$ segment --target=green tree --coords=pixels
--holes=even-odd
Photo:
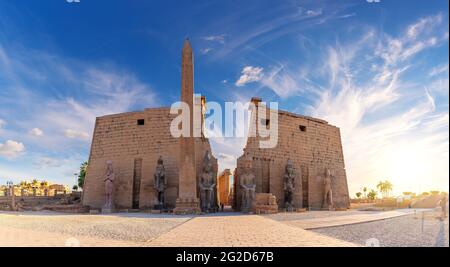
[[[356,195],[358,199],[361,197],[362,193],[361,192],[357,192]]]
[[[364,194],[364,198],[367,198],[367,187],[364,187],[363,190]]]
[[[376,200],[375,199],[377,195],[377,191],[376,191],[372,189],[368,194],[367,197],[372,200]]]
[[[86,161],[82,163],[80,167],[80,171],[78,175],[78,186],[79,188],[83,188],[84,184],[84,182],[86,174],[88,163],[87,161]]]
[[[78,191],[78,188],[80,188],[76,185],[75,185],[72,187],[73,191]]]

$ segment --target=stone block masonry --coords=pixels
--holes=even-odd
[[[83,194],[83,205],[93,208],[101,208],[105,202],[105,190],[104,181],[106,161],[112,160],[115,177],[113,199],[114,206],[119,209],[151,209],[157,203],[157,198],[154,188],[154,173],[158,158],[162,157],[166,173],[167,187],[164,193],[165,204],[167,208],[172,209],[178,206],[181,213],[194,213],[199,212],[198,175],[201,171],[202,158],[207,150],[211,151],[210,145],[207,139],[203,137],[192,137],[194,125],[190,119],[190,137],[174,138],[170,131],[171,122],[177,115],[170,114],[170,107],[146,109],[142,111],[117,114],[98,117],[96,120]],[[192,114],[194,105],[194,76],[193,55],[190,43],[186,39],[182,52],[181,91],[181,100],[190,107],[190,118],[193,118]],[[217,175],[217,160],[213,158],[213,172]],[[206,105],[205,98],[201,98],[200,105]],[[199,110],[205,110],[201,106]]]
[[[168,182],[168,187],[165,193],[166,201],[169,207],[174,207],[178,196],[179,174],[179,158],[180,152],[179,139],[171,136],[169,126],[175,115],[170,114],[170,108],[153,108],[138,112],[134,112],[98,117],[96,121],[84,189],[83,204],[95,208],[101,208],[105,200],[104,177],[106,160],[112,160],[116,179],[114,183],[114,202],[117,208],[152,208],[156,203],[157,197],[154,190],[154,180],[153,176],[160,154],[163,158]],[[133,207],[133,182],[136,166],[141,168],[139,192],[135,192],[139,200],[137,207]],[[195,149],[199,151],[200,158],[205,151],[211,149],[208,140],[204,138],[195,138]],[[201,161],[199,158],[196,162],[196,171],[201,172]],[[134,164],[137,159],[142,164]],[[214,167],[217,171],[217,161]]]
[[[202,133],[200,137],[193,137],[193,130],[199,127],[203,130],[204,120],[202,112],[202,123],[194,125],[192,113],[195,107],[204,112],[206,103],[205,98],[200,96],[200,101],[194,101],[194,72],[193,55],[190,43],[186,40],[182,49],[181,83],[181,100],[190,107],[190,137],[174,138],[170,131],[171,122],[177,115],[170,114],[170,108],[166,107],[146,109],[142,111],[123,113],[98,117],[96,120],[83,194],[83,205],[98,209],[105,204],[105,187],[104,180],[107,160],[112,160],[115,174],[113,200],[116,209],[152,209],[157,202],[154,186],[154,173],[158,158],[162,157],[166,173],[167,187],[164,192],[166,207],[177,213],[199,213],[199,175],[202,171],[202,159],[207,150],[212,151],[209,142]],[[278,141],[276,146],[271,148],[260,148],[260,141],[267,140],[257,136],[248,138],[243,157],[238,158],[235,173],[232,199],[234,208],[240,210],[241,192],[239,176],[242,169],[244,155],[249,154],[253,160],[253,169],[256,179],[256,193],[270,193],[276,197],[278,207],[284,208],[284,177],[285,169],[288,159],[292,161],[296,173],[293,200],[294,208],[321,209],[324,205],[324,185],[326,170],[330,169],[333,208],[341,209],[349,207],[349,197],[342,145],[339,128],[333,126],[322,120],[267,108],[267,112],[278,112]],[[217,178],[217,160],[213,158],[213,176]],[[256,110],[261,104],[261,99],[255,98],[251,101],[256,104]],[[265,123],[270,127],[270,119]]]
[[[276,148],[265,149],[259,147],[260,137],[249,137],[244,151],[244,155],[248,153],[253,157],[253,167],[256,178],[256,193],[271,193],[276,196],[279,207],[284,207],[284,199],[283,178],[288,158],[292,161],[296,172],[295,189],[293,200],[295,208],[321,209],[323,204],[324,190],[324,177],[326,168],[331,169],[332,179],[333,203],[336,208],[349,208],[349,197],[343,152],[339,128],[333,126],[322,120],[278,110],[278,142]],[[239,174],[243,166],[244,156],[238,158],[235,179],[235,208],[240,209],[241,189],[239,185]]]

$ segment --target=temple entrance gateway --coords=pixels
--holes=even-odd
[[[232,205],[236,211],[256,212],[254,200],[259,199],[264,205],[297,211],[304,208],[313,209],[331,208],[344,209],[349,207],[349,197],[342,145],[339,128],[329,124],[323,120],[279,110],[277,105],[268,104],[258,97],[253,97],[250,101],[249,118],[256,123],[250,123],[248,133],[246,144],[236,163],[236,169],[230,169],[222,182],[217,178],[218,164],[204,131],[207,109],[206,97],[194,93],[194,56],[190,42],[185,40],[181,54],[181,101],[184,105],[176,103],[170,107],[148,108],[141,111],[107,115],[96,118],[88,167],[83,189],[82,205],[97,209],[104,207],[106,193],[108,206],[115,206],[126,209],[147,207],[180,214],[195,214],[225,209],[225,206]],[[113,161],[117,164],[114,173],[117,177],[116,183],[105,191],[98,189],[105,186],[105,159]],[[161,171],[156,175],[154,161],[159,158],[164,159],[164,166],[160,166]],[[264,131],[275,138],[276,142],[267,145]],[[187,131],[177,135],[180,126]],[[185,115],[192,119],[185,123],[184,119]],[[327,168],[333,177],[323,172]],[[258,126],[262,120],[265,129]],[[113,200],[110,191],[116,192]],[[233,184],[229,181],[233,172]],[[289,169],[285,167],[290,159]],[[245,166],[251,164],[251,169]],[[189,127],[182,127],[187,123]]]

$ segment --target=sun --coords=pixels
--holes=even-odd
[[[430,179],[433,172],[433,163],[431,159],[426,156],[428,153],[423,149],[419,149],[415,146],[409,146],[403,145],[389,152],[386,175],[386,179],[390,181],[394,186],[394,193],[399,194],[406,191],[419,192],[424,190],[423,186],[429,183],[428,179]]]

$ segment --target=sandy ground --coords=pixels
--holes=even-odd
[[[70,238],[75,238],[80,240],[80,246],[137,246],[141,245],[145,242],[153,239],[190,219],[190,216],[178,216],[158,215],[139,213],[128,213],[108,215],[100,215],[66,214],[51,212],[23,212],[19,213],[5,212],[0,212],[0,246],[25,246],[30,245],[41,246],[66,246],[66,240]],[[71,242],[69,239],[69,246]]]

